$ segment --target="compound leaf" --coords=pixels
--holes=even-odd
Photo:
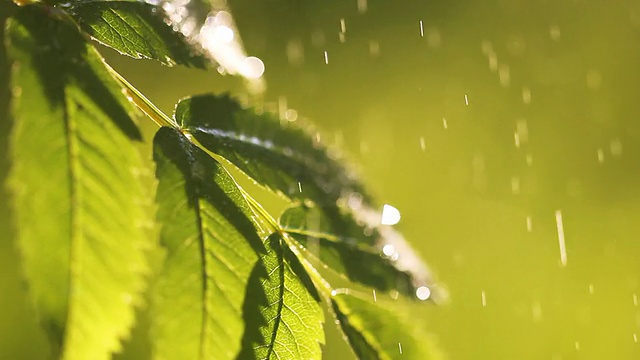
[[[69,11],[79,24],[92,38],[106,46],[110,47],[121,53],[137,59],[155,59],[166,65],[176,64],[199,68],[206,68],[208,61],[193,45],[189,44],[185,37],[165,22],[164,17],[164,11],[161,7],[138,1],[76,1],[70,6]]]
[[[154,352],[157,359],[234,359],[240,349],[242,336],[245,330],[242,314],[242,308],[250,274],[258,259],[258,253],[264,253],[264,247],[252,219],[252,212],[234,181],[221,165],[207,154],[195,146],[177,130],[169,128],[161,128],[154,138],[154,159],[157,166],[156,173],[159,183],[157,196],[158,210],[158,220],[161,224],[161,242],[168,252],[153,295],[152,328]]]
[[[122,95],[119,85],[109,74],[96,50],[88,44],[73,25],[49,17],[45,10],[37,6],[24,6],[9,22],[6,35],[9,56],[14,63],[11,84],[13,90],[12,109],[13,126],[10,148],[12,167],[8,184],[12,194],[18,244],[22,253],[25,274],[37,312],[53,343],[54,350],[62,359],[109,359],[111,353],[119,350],[121,340],[127,336],[134,321],[134,308],[142,302],[141,297],[149,270],[146,251],[154,244],[148,233],[150,200],[141,182],[141,161],[133,140],[141,137],[130,115],[132,109]]]

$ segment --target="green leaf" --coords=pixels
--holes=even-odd
[[[289,248],[282,236],[276,233],[267,238],[266,243],[267,253],[262,256],[262,262],[254,269],[248,288],[247,301],[244,306],[247,328],[243,340],[243,350],[237,359],[292,359],[322,359],[320,344],[324,343],[324,335],[322,327],[324,317],[320,303],[320,298],[302,265]]]
[[[333,309],[341,327],[357,357],[362,360],[391,360],[395,359],[402,360],[421,360],[440,359],[441,357],[435,346],[426,335],[419,336],[421,332],[415,325],[399,319],[397,312],[392,311],[355,296],[342,292],[335,292],[331,300]]]
[[[354,238],[340,237],[323,232],[312,230],[319,221],[320,214],[313,215],[313,211],[302,206],[289,207],[283,214],[279,220],[282,227],[310,252],[314,254],[324,263],[335,271],[346,276],[351,281],[386,292],[393,290],[407,296],[414,297],[419,286],[423,286],[425,284],[415,284],[411,273],[398,269],[391,257],[385,256],[380,249],[363,243]]]
[[[208,94],[191,97],[183,100],[176,107],[175,118],[180,125],[189,130],[202,145],[212,152],[221,155],[259,183],[292,199],[310,199],[319,205],[334,207],[339,198],[355,193],[369,201],[363,187],[344,166],[330,156],[326,148],[314,140],[306,131],[292,123],[282,123],[277,119],[267,114],[259,115],[251,109],[244,109],[234,100],[227,95],[217,96]]]
[[[12,167],[8,186],[12,192],[18,244],[22,253],[25,272],[38,315],[53,341],[54,350],[64,359],[109,359],[111,353],[119,350],[121,339],[127,336],[134,321],[134,308],[142,302],[141,293],[146,287],[146,276],[149,271],[146,252],[153,243],[148,233],[149,220],[148,211],[150,200],[141,182],[141,161],[133,140],[141,137],[130,116],[132,109],[123,97],[117,82],[109,75],[97,51],[87,43],[74,26],[48,17],[45,9],[38,6],[24,6],[9,23],[6,34],[10,58],[14,62],[12,77],[14,126],[10,146]]]
[[[165,127],[160,129],[154,138],[154,159],[157,165],[156,174],[159,181],[157,197],[158,209],[158,220],[161,224],[161,242],[167,250],[166,260],[153,295],[152,319],[152,337],[156,359],[234,359],[240,350],[242,336],[245,330],[242,309],[249,277],[258,259],[258,253],[264,253],[264,246],[251,219],[253,215],[235,182],[220,164],[190,142],[177,130]]]
[[[346,226],[336,233],[332,225],[323,212],[316,207],[301,205],[294,205],[284,210],[279,220],[281,226],[310,252],[335,271],[346,276],[351,281],[386,292],[395,291],[410,298],[439,300],[443,295],[436,285],[431,273],[398,232],[387,226],[374,226],[363,219],[360,226],[354,219],[343,214],[343,220]]]
[[[94,39],[104,45],[112,48],[121,53],[137,59],[155,59],[169,66],[176,64],[199,68],[206,68],[209,61],[191,45],[181,33],[174,31],[172,27],[165,22],[164,11],[161,7],[138,1],[79,1],[72,4],[69,11],[83,29]]]
[[[391,255],[398,258],[393,266],[401,271],[395,273],[401,277],[394,288],[391,278],[383,281],[360,273],[360,269],[350,271],[350,277],[369,285],[396,290],[413,297],[417,288],[433,284],[429,271],[401,235],[390,227],[380,225],[380,215],[370,208],[371,200],[358,180],[337,160],[331,157],[326,149],[312,139],[306,131],[290,123],[283,123],[268,115],[258,115],[252,110],[243,108],[227,95],[199,95],[182,100],[176,107],[175,120],[185,128],[207,149],[222,156],[259,183],[292,199],[301,201],[309,199],[316,203],[319,221],[313,223],[321,228],[306,226],[304,231],[319,232],[331,235],[337,241],[347,239],[351,242],[360,243],[374,247],[371,251],[379,253],[385,246],[392,246],[394,251]],[[338,207],[338,201],[349,197],[354,204],[352,213]],[[401,272],[412,273],[412,281],[408,280]],[[349,245],[340,246],[347,257]],[[333,265],[342,262],[334,257]],[[333,243],[325,243],[325,248]]]

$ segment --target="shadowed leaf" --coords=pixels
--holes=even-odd
[[[324,263],[335,271],[346,276],[351,281],[386,292],[393,290],[407,296],[413,297],[417,289],[413,283],[412,275],[395,267],[394,262],[389,256],[385,256],[380,249],[361,243],[358,239],[339,237],[323,232],[313,231],[314,225],[306,223],[313,220],[302,207],[291,207],[284,212],[280,219],[280,223],[283,228],[310,252],[314,254]]]
[[[156,175],[159,181],[157,197],[158,209],[158,220],[161,224],[161,242],[167,252],[166,260],[153,293],[152,322],[152,335],[155,359],[234,359],[240,350],[241,340],[245,328],[242,316],[242,307],[250,274],[258,259],[258,253],[264,253],[264,246],[251,219],[253,215],[234,181],[219,163],[187,140],[179,131],[169,128],[161,128],[154,138],[154,159],[157,166]]]
[[[339,321],[341,327],[357,357],[362,360],[428,360],[441,358],[435,346],[426,335],[418,337],[420,333],[415,325],[399,319],[396,313],[358,297],[344,293],[337,293],[331,299],[332,307]]]
[[[279,234],[272,234],[266,241],[267,252],[262,257],[262,261],[253,271],[244,308],[247,327],[243,340],[243,349],[237,360],[248,359],[322,359],[320,344],[324,343],[324,336],[322,325],[324,318],[319,297],[311,281],[299,261]]]
[[[347,226],[337,233],[319,208],[302,205],[295,205],[286,209],[279,219],[280,225],[309,251],[331,268],[354,282],[386,292],[393,291],[414,299],[419,298],[424,300],[434,295],[437,301],[443,294],[437,290],[430,272],[398,232],[387,226],[368,226],[364,219],[360,226],[354,218],[350,219],[344,214],[344,222]],[[422,287],[420,296],[416,296],[417,291]]]
[[[176,64],[199,68],[207,68],[208,61],[195,47],[188,43],[182,34],[173,30],[173,28],[164,21],[164,11],[161,7],[138,1],[79,1],[72,4],[69,11],[83,29],[97,41],[122,53],[137,59],[155,59],[166,65]]]
[[[19,10],[6,29],[9,54],[14,64],[11,82],[13,92],[12,107],[14,123],[10,147],[12,162],[9,187],[13,195],[13,208],[17,231],[17,239],[23,258],[25,273],[37,312],[52,341],[54,350],[62,359],[109,359],[111,353],[119,350],[121,339],[127,336],[134,321],[134,307],[141,303],[141,293],[145,287],[148,270],[146,252],[153,244],[147,233],[149,200],[140,180],[141,161],[132,140],[141,137],[129,114],[132,110],[121,94],[119,86],[106,70],[99,55],[71,25],[48,17],[40,7],[26,6]]]

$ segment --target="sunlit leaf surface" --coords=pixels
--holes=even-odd
[[[259,183],[292,199],[310,199],[320,205],[334,207],[338,199],[355,192],[367,199],[362,186],[348,169],[328,155],[327,149],[313,139],[305,130],[291,123],[284,123],[268,114],[259,115],[252,109],[245,109],[228,95],[199,95],[182,100],[177,106],[175,116],[178,123],[190,131],[207,149],[224,157]]]
[[[165,263],[154,291],[152,313],[152,335],[155,359],[235,359],[240,349],[241,341],[245,328],[242,309],[250,275],[258,259],[258,253],[264,253],[264,247],[252,220],[252,215],[245,200],[233,180],[220,164],[190,142],[179,131],[168,128],[160,128],[154,140],[154,159],[157,166],[156,175],[159,181],[157,197],[158,209],[158,219],[161,224],[161,241],[167,252]]]
[[[163,18],[164,11],[160,7],[142,2],[134,1],[80,1],[72,4],[69,11],[83,29],[97,41],[116,50],[121,53],[137,59],[155,59],[167,65],[177,64],[201,68],[205,68],[208,61],[199,51],[189,44],[182,34],[173,30],[171,26],[167,24]]]
[[[397,314],[385,308],[383,304],[378,305],[352,295],[338,292],[331,299],[332,307],[339,321],[340,326],[358,358],[362,360],[390,360],[394,359],[403,360],[421,360],[440,359],[438,352],[426,334],[419,337],[416,324],[410,324],[399,319]]]
[[[262,263],[254,269],[249,285],[245,313],[247,328],[243,341],[243,351],[237,359],[322,359],[320,345],[325,342],[322,326],[324,318],[318,293],[299,261],[289,249],[283,238],[278,234],[272,234],[266,241],[267,253],[262,256]]]
[[[134,307],[140,304],[148,268],[145,252],[151,243],[144,226],[148,226],[148,199],[139,179],[141,162],[132,140],[141,138],[129,115],[129,103],[123,102],[119,87],[107,72],[98,54],[71,25],[47,17],[41,8],[24,6],[8,24],[7,37],[9,54],[14,63],[12,78],[14,124],[10,148],[12,163],[9,185],[13,195],[18,244],[21,250],[26,277],[37,312],[51,339],[55,350],[65,359],[109,359],[111,352],[119,350],[121,339],[127,335],[134,321]]]

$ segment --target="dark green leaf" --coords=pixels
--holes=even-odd
[[[159,181],[157,197],[158,209],[158,219],[162,226],[161,241],[167,251],[167,257],[154,292],[152,335],[156,359],[234,359],[240,350],[242,334],[245,330],[242,314],[242,308],[249,276],[258,259],[258,253],[264,253],[264,247],[256,229],[251,220],[252,214],[247,203],[234,181],[220,164],[187,140],[179,131],[169,128],[160,128],[154,140],[154,159],[157,165],[156,175]]]
[[[347,276],[351,281],[386,292],[396,291],[403,295],[424,300],[434,295],[436,300],[442,295],[435,285],[430,272],[398,232],[387,226],[373,226],[364,219],[358,224],[355,219],[350,220],[344,215],[344,223],[348,225],[336,234],[324,213],[317,208],[302,205],[288,207],[279,218],[280,225],[309,251],[334,270]]]
[[[12,77],[14,123],[10,147],[12,166],[9,185],[13,195],[13,209],[18,231],[17,240],[22,253],[25,273],[38,314],[63,359],[108,359],[112,352],[119,350],[121,339],[127,336],[134,320],[134,307],[140,303],[149,270],[145,251],[153,244],[147,233],[149,200],[140,178],[142,163],[132,140],[141,137],[130,116],[131,107],[122,96],[118,83],[110,76],[96,50],[86,43],[75,27],[48,17],[45,10],[36,6],[24,6],[8,24],[7,35],[9,54],[14,63]]]
[[[273,234],[266,240],[267,253],[262,256],[262,260],[253,271],[248,288],[247,300],[244,307],[245,318],[247,326],[243,341],[243,350],[237,359],[292,359],[321,359],[321,351],[320,344],[324,343],[324,336],[322,325],[324,318],[319,297],[310,279],[297,258],[290,250],[280,234]]]
[[[292,123],[282,123],[277,119],[267,114],[259,115],[251,109],[244,109],[234,100],[227,95],[201,95],[182,100],[177,106],[175,116],[178,123],[190,131],[202,145],[211,151],[224,157],[248,175],[261,184],[292,199],[310,199],[322,206],[335,207],[337,200],[341,197],[356,193],[368,200],[362,186],[345,167],[329,155],[327,149],[312,139],[306,131]]]
[[[200,68],[206,68],[208,61],[194,46],[190,44],[181,33],[174,31],[172,27],[165,22],[163,9],[161,7],[137,1],[77,1],[71,6],[69,11],[83,29],[97,41],[122,53],[137,59],[155,59],[166,65],[176,64]]]
[[[391,360],[395,359],[402,360],[427,360],[442,358],[437,350],[426,335],[417,336],[421,333],[415,324],[411,324],[398,318],[398,314],[383,307],[349,294],[338,291],[331,299],[333,309],[339,321],[341,327],[357,357],[362,360]]]
[[[301,206],[288,208],[280,218],[280,225],[309,251],[314,254],[323,262],[338,273],[346,275],[351,281],[383,291],[388,292],[394,290],[404,295],[413,297],[418,289],[414,284],[412,275],[397,268],[394,262],[389,256],[385,256],[380,249],[365,244],[354,238],[339,237],[327,233],[313,230],[322,218],[319,214],[315,214]],[[425,284],[417,284],[421,286]]]

